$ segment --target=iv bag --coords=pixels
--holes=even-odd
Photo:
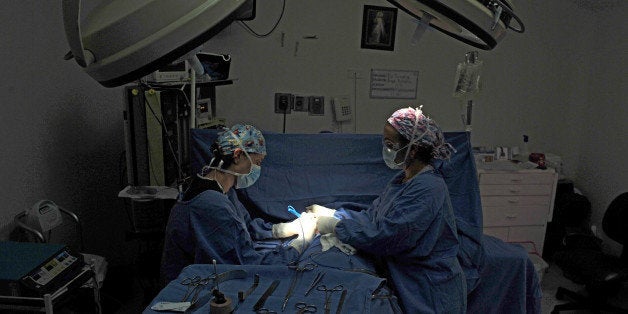
[[[454,93],[454,97],[463,98],[468,98],[468,97],[479,93],[481,89],[480,79],[482,66],[483,62],[476,60],[474,63],[464,62],[458,64],[456,72],[456,76]]]

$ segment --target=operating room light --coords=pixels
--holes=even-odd
[[[83,17],[81,13],[81,0],[63,0],[63,16],[66,35],[71,51],[66,55],[66,59],[72,58],[93,78],[105,87],[120,86],[142,77],[178,59],[205,42],[235,20],[249,18],[248,14],[254,14],[254,0],[196,0],[174,1],[152,0],[113,0],[103,1]]]
[[[103,1],[88,13],[81,15],[81,0],[63,0],[63,16],[66,35],[71,51],[65,55],[66,59],[73,59],[94,79],[106,87],[115,87],[137,80],[184,56],[200,46],[235,20],[248,19],[255,15],[255,0],[196,0],[174,1],[152,0],[111,0]],[[505,35],[507,28],[522,33],[525,27],[520,19],[514,14],[510,0],[387,0],[423,23],[467,44],[486,50],[493,49]],[[510,26],[513,21],[517,21],[518,27]]]
[[[508,28],[517,32],[524,32],[523,22],[515,15],[509,0],[422,0],[387,0],[418,20],[429,22],[430,26],[452,37],[475,47],[485,50],[492,50],[504,37]],[[517,29],[511,25],[514,19],[518,25]]]

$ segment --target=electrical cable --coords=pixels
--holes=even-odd
[[[283,17],[285,11],[286,1],[287,0],[283,0],[282,7],[280,15],[278,19],[274,25],[271,30],[264,34],[260,34],[256,32],[249,26],[246,23],[242,21],[238,21],[238,24],[244,28],[250,33],[257,38],[263,38],[268,36],[273,33],[279,24]]]
[[[284,110],[283,119],[283,132],[285,135],[286,131],[286,125],[287,113],[287,109]]]
[[[353,99],[354,103],[353,109],[354,119],[354,134],[358,133],[357,132],[357,78],[357,72],[354,72],[353,74],[354,86],[354,95]]]
[[[166,138],[170,151],[175,162],[177,166],[178,171],[179,181],[181,178],[181,173],[182,169],[179,161],[175,153],[173,148],[172,143],[169,132],[163,120],[158,117],[150,104],[150,103],[146,97],[144,97],[145,103],[146,104],[156,120],[162,127],[165,132]],[[151,168],[151,172],[155,170]]]
[[[181,87],[171,85],[157,84],[150,84],[141,80],[139,80],[138,84],[145,86],[152,89],[167,90],[177,90],[182,94],[186,101],[187,107],[191,107],[190,104],[191,104],[190,100],[188,96],[184,90],[187,84],[184,81]],[[179,184],[186,179],[182,178],[184,176],[182,167],[177,158],[174,152],[168,131],[164,124],[161,121],[160,123],[166,132],[167,137],[169,146],[170,146],[170,150],[177,165],[178,176],[177,180],[177,184]],[[190,108],[190,110],[195,110],[194,108]],[[156,117],[157,121],[160,120]],[[155,115],[154,111],[152,115]],[[150,110],[152,110],[149,105]]]
[[[126,150],[123,150],[120,155],[119,160],[120,173],[119,174],[119,183],[120,187],[125,187],[124,181],[123,177],[124,179],[127,170],[126,167]]]

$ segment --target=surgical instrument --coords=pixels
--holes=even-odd
[[[315,305],[309,304],[309,305],[304,302],[299,302],[295,304],[295,308],[297,309],[297,314],[310,313],[314,313],[317,311],[317,307]]]
[[[212,288],[223,282],[236,279],[242,279],[247,277],[247,272],[244,270],[232,270],[217,274],[211,275],[205,278],[201,278],[200,276],[195,276],[191,278],[186,278],[180,283],[184,285],[188,285],[188,289],[185,294],[182,301],[184,301],[194,294],[190,302],[189,309],[194,309],[202,306],[211,300],[212,292],[209,292],[199,299],[198,296],[203,289],[210,283],[212,283]],[[190,286],[194,287],[190,291]]]
[[[273,310],[270,310],[266,308],[261,308],[255,311],[257,312],[255,313],[260,314],[277,314],[277,312]]]
[[[313,270],[317,265],[312,263],[308,263],[301,267],[296,265],[295,273],[292,278],[292,280],[288,290],[284,298],[284,301],[282,305],[282,311],[284,311],[288,301],[292,294],[296,286],[296,284],[300,276],[305,271]]]
[[[345,298],[347,294],[347,289],[344,289],[341,294],[341,295],[337,309],[336,314],[340,314],[342,309]]]
[[[246,291],[242,291],[242,290],[238,291],[238,302],[235,306],[232,312],[236,314],[236,311],[239,307],[244,301],[256,288],[259,284],[259,275],[255,273],[254,277],[254,281],[251,287]]]
[[[251,287],[246,291],[239,291],[238,293],[238,297],[239,301],[244,301],[256,288],[259,284],[259,276],[260,275],[256,274],[254,276],[254,281]]]
[[[195,276],[190,278],[191,277],[184,278],[181,282],[181,284],[187,286],[186,292],[180,301],[182,302],[186,301],[188,298],[193,297],[190,301],[191,303],[195,302],[201,290],[209,283],[210,277],[203,278],[199,276]]]
[[[312,290],[315,286],[319,284],[325,274],[325,273],[318,272],[316,276],[309,287],[308,288],[304,295],[305,296],[307,296]]]
[[[329,314],[331,310],[330,308],[331,306],[331,296],[334,292],[343,290],[343,286],[339,284],[330,289],[325,286],[327,285],[321,285],[317,286],[317,290],[326,292],[325,293],[325,305],[324,309],[326,314]]]
[[[287,208],[288,212],[289,212],[294,215],[298,218],[302,215],[297,211],[296,211],[294,207],[290,205],[288,205],[288,210]]]
[[[269,296],[272,295],[272,294],[279,284],[281,280],[274,280],[255,304],[253,308],[254,311],[258,311],[262,309],[264,304]]]

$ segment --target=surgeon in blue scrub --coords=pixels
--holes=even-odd
[[[431,164],[434,158],[448,159],[453,149],[444,139],[442,131],[434,121],[424,115],[420,109],[406,108],[395,111],[385,124],[383,134],[383,159],[390,168],[400,170],[370,207],[362,211],[342,210],[336,214],[335,210],[316,205],[307,208],[318,216],[317,227],[321,234],[333,233],[341,242],[374,256],[381,262],[385,274],[390,280],[405,313],[464,313],[466,309],[466,288],[465,277],[457,258],[459,247],[455,219],[447,187],[444,180]]]
[[[308,246],[315,234],[316,222],[315,215],[306,213],[293,221],[275,224],[266,222],[259,218],[252,219],[246,208],[240,203],[234,190],[249,187],[259,178],[262,162],[266,154],[265,140],[261,132],[251,125],[237,124],[219,134],[212,146],[212,159],[202,172],[196,175],[172,209],[166,229],[161,269],[161,278],[163,285],[176,278],[184,267],[191,264],[206,264],[215,260],[219,263],[230,264],[287,264],[296,260],[303,249]],[[284,242],[274,240],[275,245],[268,247],[268,239],[278,239],[296,236],[294,240]]]

